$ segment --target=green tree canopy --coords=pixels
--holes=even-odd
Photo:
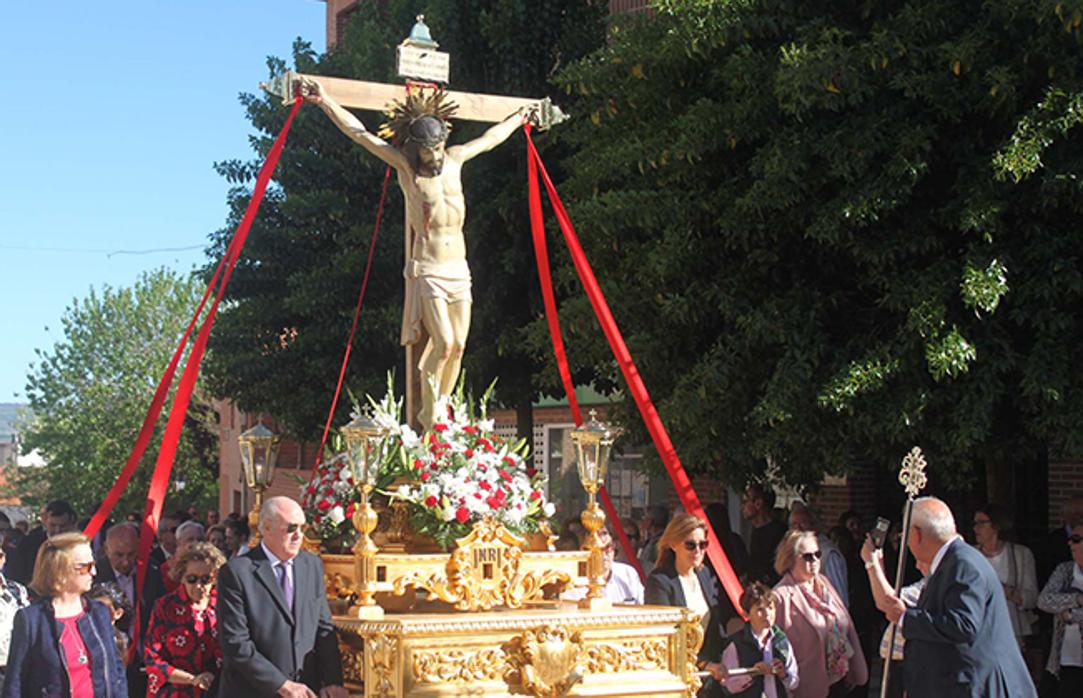
[[[893,464],[914,444],[922,445],[938,472],[961,484],[980,466],[995,468],[1030,457],[1050,444],[1079,453],[1083,435],[1083,320],[1079,233],[1081,156],[1079,98],[1083,68],[1077,3],[992,1],[840,2],[658,0],[650,17],[630,18],[614,27],[608,45],[558,76],[581,118],[557,134],[576,153],[566,160],[562,192],[626,338],[687,467],[741,483],[773,460],[790,483],[803,484],[868,463]],[[584,299],[564,304],[571,356],[580,368],[618,375]],[[625,423],[640,424],[627,404]]]
[[[295,121],[276,174],[276,186],[268,192],[226,296],[229,302],[214,329],[207,371],[216,393],[234,399],[242,409],[271,412],[292,434],[309,439],[322,428],[330,404],[373,229],[385,165],[346,138],[318,109],[304,106]],[[395,46],[407,35],[420,9],[444,51],[451,53],[451,89],[541,97],[552,89],[546,80],[556,69],[597,49],[604,37],[604,4],[596,0],[540,0],[493,3],[476,0],[431,0],[422,6],[406,0],[361,4],[340,45],[326,55],[317,55],[303,42],[295,46],[294,63],[299,72],[401,84],[394,72]],[[552,389],[560,384],[528,350],[524,329],[539,311],[526,210],[525,149],[518,134],[501,147],[471,162],[463,172],[468,211],[465,233],[474,282],[474,313],[464,369],[477,395],[498,376],[497,398],[506,404],[528,408],[539,389]],[[354,395],[382,394],[388,369],[396,369],[402,390],[403,350],[398,343],[402,301],[402,199],[393,176],[347,382]],[[231,196],[232,215],[226,227],[212,238],[211,254],[220,255],[246,204],[259,160],[222,162],[217,169],[236,186]],[[287,114],[276,98],[242,95],[242,103],[258,135],[252,142],[260,158],[267,153]],[[480,135],[485,125],[456,122],[452,144]],[[373,130],[385,117],[365,111],[358,116]],[[348,400],[341,400],[336,423],[347,420]],[[285,63],[271,59],[271,74],[282,73]]]
[[[182,275],[163,269],[142,274],[131,288],[93,288],[85,298],[74,300],[61,319],[63,338],[50,350],[36,350],[39,361],[30,368],[26,390],[33,416],[24,433],[26,450],[39,449],[47,465],[41,468],[19,469],[17,478],[8,485],[31,505],[58,498],[67,499],[81,515],[91,516],[117,478],[130,453],[159,381],[205,288],[195,275]],[[197,384],[176,458],[168,496],[176,508],[194,503],[201,508],[216,505],[218,461],[216,414],[202,389]],[[168,400],[148,450],[115,510],[118,518],[131,511],[142,513],[157,451],[168,414]]]

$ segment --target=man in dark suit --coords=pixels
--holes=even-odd
[[[285,497],[272,497],[264,503],[260,513],[261,544],[243,555],[233,558],[218,573],[218,614],[219,636],[224,658],[219,696],[281,696],[285,698],[315,698],[317,690],[320,698],[348,698],[343,686],[340,652],[326,597],[322,564],[318,557],[301,551],[304,514],[297,502]]]
[[[42,524],[29,532],[20,542],[7,566],[6,576],[27,586],[32,578],[38,550],[47,538],[66,532],[75,530],[76,514],[70,503],[63,500],[54,500],[46,505],[42,514]]]
[[[93,583],[115,582],[123,591],[135,609],[136,568],[139,540],[139,527],[133,523],[126,522],[110,527],[106,535],[104,547],[104,559],[99,560]],[[151,613],[158,598],[164,594],[164,588],[159,569],[149,561],[144,585],[139,601],[139,629],[136,633],[134,621],[128,632],[134,655],[127,668],[129,696],[141,698],[146,695],[147,679],[143,667],[141,637],[147,627]]]
[[[950,509],[940,499],[925,497],[915,501],[909,534],[909,548],[919,562],[929,565],[929,574],[916,608],[908,608],[898,599],[890,599],[886,606],[889,620],[899,623],[905,640],[904,661],[904,684],[909,696],[936,696],[940,698],[1035,698],[1037,694],[1014,635],[1003,590],[995,571],[982,554],[959,537]]]

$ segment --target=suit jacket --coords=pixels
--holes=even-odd
[[[906,640],[904,655],[904,682],[909,695],[951,698],[1035,698],[1037,694],[1014,635],[1002,587],[993,568],[980,552],[958,538],[951,542],[935,572],[930,576],[915,608],[906,610],[901,629]]]
[[[303,551],[293,560],[294,584],[293,612],[289,609],[273,568],[262,547],[258,546],[244,555],[233,558],[219,571],[217,612],[223,663],[219,693],[223,696],[274,696],[278,688],[287,680],[305,683],[316,693],[324,686],[342,684],[341,656],[326,597],[322,562],[318,557]]]
[[[719,662],[726,636],[724,628],[725,622],[735,615],[732,604],[723,592],[719,583],[710,570],[705,566],[696,570],[698,580],[711,613],[705,632],[703,643],[698,654],[698,660],[702,662]],[[671,555],[666,562],[652,571],[648,577],[643,600],[649,605],[674,606],[687,606],[683,589]]]
[[[47,537],[44,526],[38,525],[27,533],[19,543],[6,565],[5,576],[24,585],[29,585],[31,580],[38,550]]]
[[[163,596],[165,592],[160,570],[153,563],[149,562],[139,606],[140,628],[144,630],[149,622],[150,615],[158,599]],[[95,584],[99,583],[116,582],[116,575],[106,557],[98,561],[97,573],[93,580]]]

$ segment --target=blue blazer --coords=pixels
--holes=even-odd
[[[9,658],[2,693],[3,698],[37,698],[43,696],[59,698],[71,696],[70,682],[60,643],[62,625],[56,622],[51,598],[37,601],[18,611],[15,617]],[[127,698],[128,690],[124,665],[117,650],[110,614],[104,604],[96,601],[85,601],[86,612],[76,623],[89,654],[94,695],[99,698]]]
[[[302,550],[294,560],[294,594],[292,610],[287,605],[271,562],[260,544],[247,553],[232,559],[219,570],[217,605],[219,638],[223,654],[223,665],[219,690],[221,696],[271,697],[286,680],[304,683],[315,693],[327,685],[343,685],[339,646],[327,601],[322,561],[317,557]]]
[[[955,539],[949,546],[934,574],[930,576],[915,608],[907,610],[903,620],[902,631],[906,641],[904,653],[904,683],[909,696],[947,698],[1036,698],[1036,692],[1014,635],[1002,587],[993,568],[981,553],[960,539]]]

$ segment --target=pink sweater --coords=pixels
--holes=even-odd
[[[790,574],[786,574],[774,589],[779,600],[775,622],[786,633],[798,662],[799,685],[791,692],[791,698],[826,698],[830,689],[826,666],[826,643],[829,627],[826,617],[811,606],[798,584]],[[868,679],[868,670],[852,620],[838,595],[826,578],[821,575],[820,579],[827,594],[827,603],[836,614],[841,628],[848,638],[855,652],[850,659],[848,675],[855,685],[864,684]]]

